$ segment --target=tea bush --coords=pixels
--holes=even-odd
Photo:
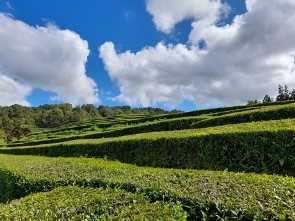
[[[110,138],[95,140],[78,140],[66,143],[20,148],[0,149],[0,153],[8,154],[27,155],[41,155],[54,157],[61,156],[71,156],[104,157],[111,159],[143,166],[165,167],[172,168],[185,168],[206,169],[221,170],[228,169],[232,171],[261,172],[295,175],[295,120],[282,120],[280,121],[268,121],[224,126],[194,130],[190,130],[167,132],[158,132],[142,134],[116,138]]]
[[[19,189],[22,189],[23,196],[35,192],[52,190],[58,187],[67,186],[76,186],[83,187],[120,189],[132,193],[142,195],[151,202],[162,202],[175,203],[179,202],[189,215],[188,220],[214,220],[218,219],[233,220],[295,220],[295,178],[241,173],[188,170],[162,169],[150,168],[142,168],[131,165],[102,160],[78,158],[53,158],[25,156],[14,156],[0,155],[0,165],[1,171],[8,171],[10,175],[18,178],[6,185],[18,186],[19,188],[12,188],[10,192],[10,199],[20,198]],[[6,192],[2,189],[0,189],[0,195]],[[0,181],[4,177],[0,173]],[[62,197],[59,203],[63,203]]]
[[[58,188],[50,192],[33,194],[22,199],[13,201],[8,204],[0,206],[0,221],[9,221],[13,220],[24,221],[32,220],[37,221],[76,221],[81,220],[85,221],[104,220],[148,220],[152,221],[157,220],[177,220],[182,221],[186,220],[187,215],[185,211],[178,205],[159,203],[161,202],[151,203],[146,200],[142,196],[133,194],[118,190],[86,188],[72,187],[65,187],[61,188]]]

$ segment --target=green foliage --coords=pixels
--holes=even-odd
[[[241,106],[172,114],[160,114],[162,110],[152,109],[133,109],[129,107],[97,107],[90,105],[74,108],[70,105],[47,105],[32,109],[19,106],[0,108],[0,125],[9,125],[3,129],[12,131],[19,126],[31,129],[32,133],[9,145],[20,146],[16,148],[1,148],[0,152],[11,155],[0,155],[0,202],[7,203],[0,205],[0,220],[186,220],[186,212],[190,220],[295,220],[295,179],[291,177],[295,175],[295,105],[293,100],[273,103],[267,102],[250,106]],[[142,166],[204,169],[217,171],[162,169],[140,167],[107,160],[117,160]],[[290,177],[268,175],[239,173],[243,171],[250,172],[289,175]],[[81,156],[105,158],[105,160],[80,158]],[[14,155],[42,155],[56,158],[25,156]],[[43,129],[37,128],[42,124],[53,129]],[[43,119],[41,123],[35,119]],[[33,117],[26,117],[33,113]]]
[[[263,103],[269,103],[273,102],[271,97],[269,95],[265,95],[265,97],[263,99]]]
[[[14,138],[19,139],[31,133],[31,130],[29,128],[18,126],[20,125],[17,125],[11,128],[7,128],[3,129],[5,130],[6,138],[7,136],[7,141],[12,141]]]
[[[0,165],[1,171],[9,171],[10,176],[19,177],[15,182],[11,182],[6,185],[13,185],[20,188],[12,188],[13,191],[8,192],[11,199],[19,196],[17,190],[22,189],[26,193],[51,190],[57,187],[70,185],[84,187],[107,187],[115,189],[121,189],[131,193],[144,195],[146,199],[152,202],[180,202],[183,208],[188,212],[189,220],[216,220],[216,216],[226,220],[295,220],[295,182],[294,178],[276,176],[223,172],[202,171],[188,170],[173,170],[149,168],[142,168],[130,165],[102,160],[90,159],[30,157],[23,157],[0,155]],[[36,204],[36,208],[43,205],[42,201],[37,200]],[[0,188],[0,195],[7,192]],[[4,176],[0,172],[0,181]],[[49,209],[55,206],[46,205]],[[62,196],[59,203],[63,204]],[[85,192],[86,196],[90,193]]]
[[[284,87],[281,85],[279,85],[278,88],[278,95],[276,99],[278,101],[285,101],[290,100],[290,96],[288,87],[286,84]]]
[[[217,114],[215,117],[211,118],[198,122],[194,123],[191,128],[200,128],[216,126],[230,124],[237,124],[241,123],[261,121],[276,120],[282,119],[295,118],[295,105],[293,104],[285,104],[287,105],[273,106],[269,106],[265,108],[261,108],[257,109],[247,110],[240,112],[235,112],[224,115],[218,116]]]
[[[248,122],[294,118],[295,116],[295,104],[282,103],[281,105],[275,104],[263,106],[246,107],[238,109],[229,109],[214,111],[209,114],[198,115],[194,116],[196,112],[191,112],[192,116],[183,117],[179,117],[172,119],[160,119],[156,121],[149,121],[139,124],[124,125],[118,128],[114,126],[107,131],[101,131],[82,134],[81,131],[75,137],[72,132],[72,136],[62,136],[57,138],[51,139],[46,138],[42,139],[33,139],[17,144],[12,144],[8,146],[22,146],[48,144],[62,142],[79,139],[94,139],[106,137],[115,137],[134,134],[158,131],[167,131],[180,130],[194,128],[203,128],[231,124],[236,124]]]
[[[8,107],[0,107],[0,128],[8,128],[13,126],[11,125],[17,125],[21,126],[25,125],[29,126],[33,128],[37,127],[44,128],[51,128],[56,127],[73,122],[80,122],[93,119],[102,118],[102,116],[108,117],[113,116],[124,113],[144,113],[147,115],[163,114],[169,112],[156,108],[152,108],[134,109],[123,107],[122,108],[118,107],[110,108],[112,107],[98,107],[98,108],[93,105],[85,105],[78,107],[73,108],[71,104],[59,104],[57,105],[45,105],[35,108],[28,107],[24,107],[19,105],[15,105]]]
[[[37,221],[53,221],[57,220],[61,221],[80,220],[88,221],[99,220],[148,220],[152,221],[157,220],[177,220],[182,221],[186,220],[187,215],[180,206],[171,204],[155,203],[150,203],[141,196],[117,190],[70,187],[65,187],[63,188],[59,188],[47,193],[40,193],[31,195],[20,200],[16,200],[6,205],[0,206],[0,221],[7,221],[13,220],[24,221],[32,220]]]
[[[294,88],[290,94],[290,100],[295,100],[295,90]]]
[[[295,151],[294,147],[295,125],[295,120],[283,120],[279,121],[270,121],[232,125],[200,129],[198,130],[189,130],[141,134],[117,138],[113,138],[94,140],[87,140],[73,141],[65,143],[23,148],[0,149],[0,153],[11,154],[25,155],[66,156],[82,156],[107,157],[111,159],[143,166],[182,168],[213,169],[221,170],[226,169],[237,171],[263,172],[295,175]]]
[[[247,102],[247,106],[251,106],[259,104],[259,101],[257,100],[250,100]]]
[[[5,132],[0,130],[0,146],[6,144],[6,134],[4,133]]]

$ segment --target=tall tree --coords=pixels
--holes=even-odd
[[[285,101],[289,99],[289,93],[287,85],[284,86],[284,87],[281,85],[279,85],[278,88],[278,95],[276,99],[276,101]]]
[[[271,103],[272,101],[271,97],[269,95],[265,95],[264,100],[263,98],[263,103]]]
[[[295,90],[294,88],[290,94],[290,100],[295,100]]]
[[[285,102],[287,100],[289,100],[290,96],[288,87],[286,84],[284,87],[284,98]]]

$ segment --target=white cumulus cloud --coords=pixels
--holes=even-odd
[[[26,96],[27,96],[31,93],[31,89],[28,85],[23,85],[8,77],[0,73],[0,106],[11,105],[16,104],[20,104],[25,106],[29,106],[29,104],[26,100]]]
[[[171,32],[175,25],[180,22],[187,19],[200,20],[208,24],[212,24],[216,23],[219,19],[227,10],[227,5],[221,3],[221,0],[187,0],[183,1],[175,0],[147,0],[147,11],[153,16],[153,20],[156,25],[157,29],[166,33]]]
[[[152,13],[156,28],[168,34],[176,24],[188,18],[192,18],[192,28],[188,38],[189,43],[184,43],[175,45],[159,43],[155,46],[146,47],[137,52],[117,52],[113,43],[109,41],[100,47],[100,56],[103,60],[107,71],[113,80],[117,82],[121,93],[117,98],[130,104],[150,105],[159,102],[178,103],[185,99],[202,105],[212,104],[223,105],[243,103],[249,99],[260,98],[267,93],[273,94],[279,83],[285,83],[292,87],[295,86],[295,73],[291,71],[294,67],[293,57],[295,50],[295,43],[294,39],[295,33],[295,0],[246,0],[247,12],[240,16],[236,16],[233,23],[222,26],[217,24],[222,17],[227,6],[216,0],[190,0],[186,1],[151,0],[147,2],[147,10]],[[206,49],[198,47],[199,40],[206,41]]]
[[[56,93],[58,99],[62,101],[70,102],[74,104],[87,103],[94,103],[98,102],[97,88],[95,82],[87,76],[85,67],[89,53],[88,45],[87,41],[82,40],[79,35],[72,31],[68,30],[62,30],[52,25],[44,27],[34,27],[22,22],[0,12],[0,71],[6,78],[14,82],[14,87],[18,88],[19,91],[24,90],[19,96],[9,102],[5,102],[6,98],[0,97],[0,102],[4,104],[15,103],[27,104],[26,97],[28,94],[27,87],[37,88]],[[1,87],[0,94],[6,94],[5,87]]]

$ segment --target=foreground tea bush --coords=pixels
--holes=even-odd
[[[0,153],[24,155],[42,155],[54,157],[59,156],[81,156],[106,157],[109,159],[145,166],[176,168],[189,168],[202,169],[221,170],[228,169],[234,171],[261,172],[295,175],[295,120],[283,120],[279,121],[271,121],[222,126],[218,127],[195,130],[189,130],[170,132],[162,132],[142,134],[111,139],[87,140],[74,141],[60,144],[37,146],[24,148],[0,149]]]
[[[221,220],[221,218],[228,220],[295,220],[295,179],[286,177],[224,172],[213,172],[207,171],[142,168],[130,165],[102,160],[90,159],[32,157],[0,155],[0,181],[5,188],[0,190],[1,197],[9,189],[9,199],[18,198],[23,195],[38,191],[47,191],[62,186],[99,187],[117,188],[130,192],[144,195],[146,199],[152,202],[158,201],[173,202],[180,202],[183,208],[187,211],[190,220]],[[5,171],[6,175],[2,176]],[[9,186],[15,187],[10,189]]]
[[[117,190],[106,190],[89,188],[67,187],[56,189],[50,192],[34,194],[19,200],[16,200],[8,204],[0,206],[0,221],[12,221],[10,220],[24,221],[32,220],[37,221],[74,221],[117,220],[148,220],[152,221],[161,220],[174,220],[185,221],[187,216],[183,209],[178,205],[158,203],[150,203],[141,196]]]

